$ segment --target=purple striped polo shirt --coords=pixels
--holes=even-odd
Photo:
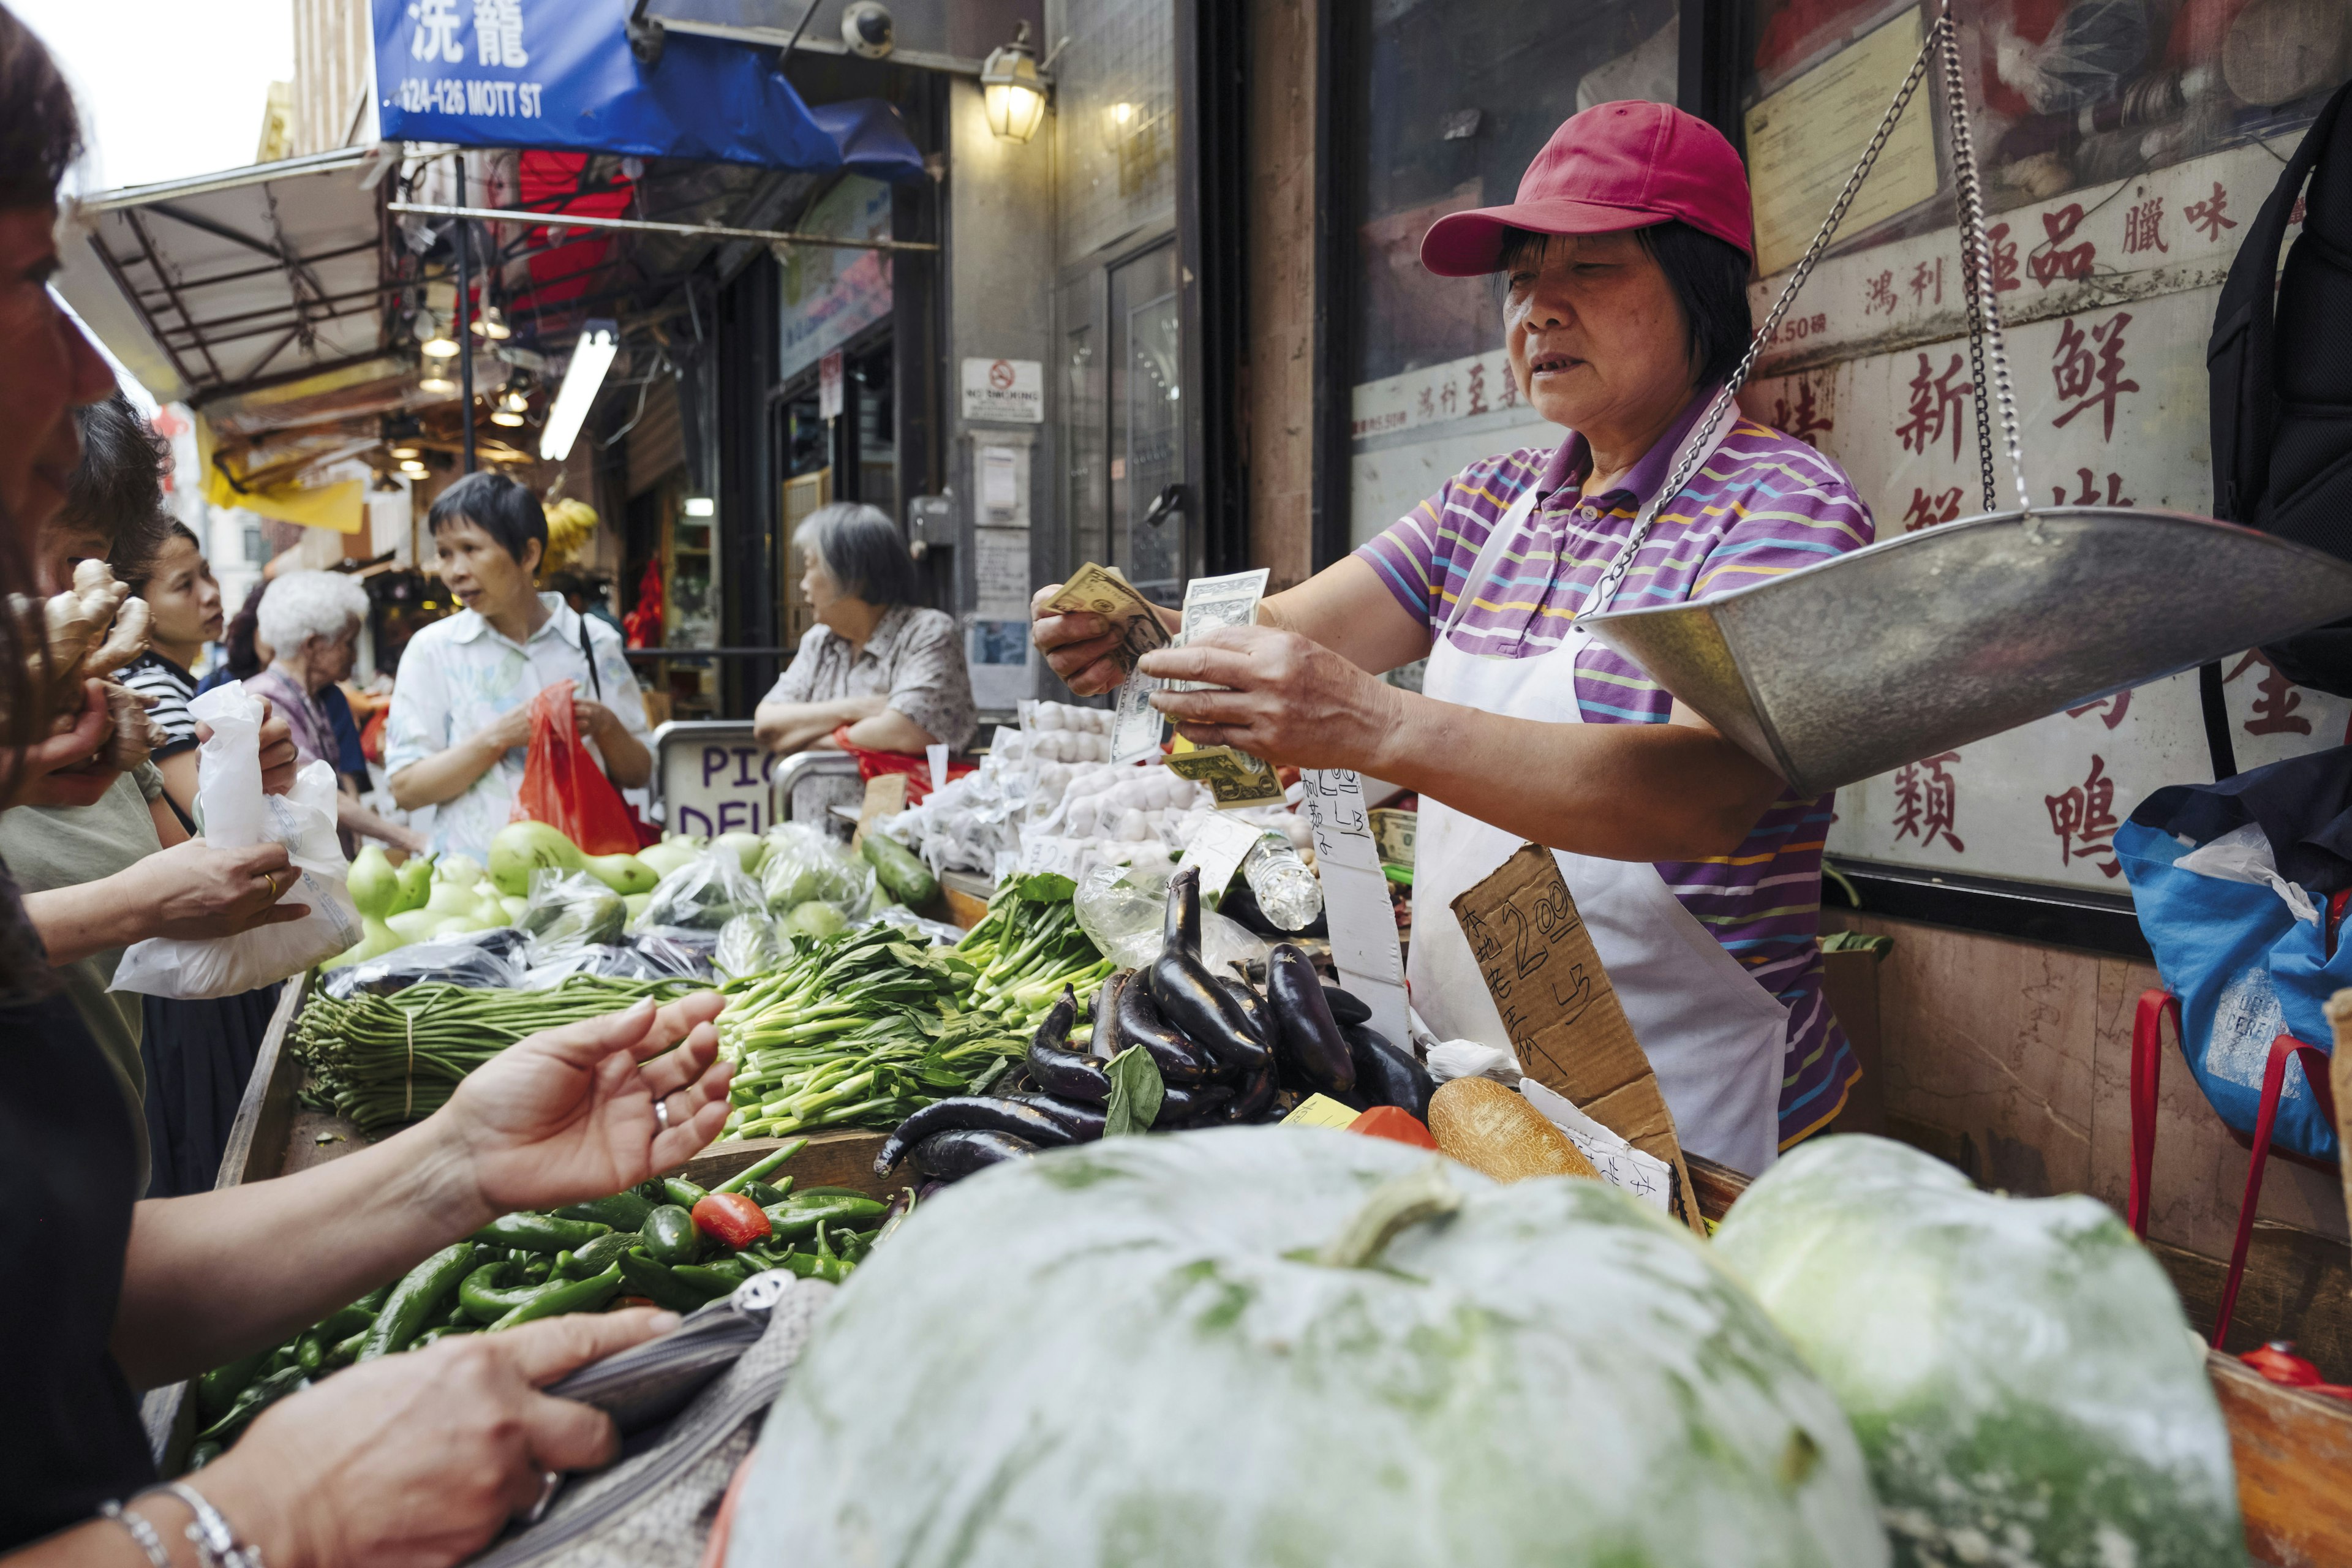
[[[1580,435],[1553,449],[1522,449],[1473,463],[1404,518],[1357,551],[1406,609],[1430,626],[1443,620],[1465,591],[1473,597],[1450,637],[1465,653],[1527,658],[1556,648],[1591,586],[1622,546],[1643,501],[1666,481],[1675,452],[1715,394],[1710,388],[1608,495],[1580,496],[1591,456]],[[1822,852],[1833,799],[1782,795],[1731,856],[1655,867],[1685,907],[1790,1010],[1780,1102],[1780,1146],[1785,1149],[1835,1118],[1861,1070],[1822,994],[1818,924]],[[1696,600],[1802,568],[1873,542],[1874,521],[1841,470],[1807,444],[1743,416],[1691,482],[1661,513],[1615,595],[1614,608]],[[1668,720],[1673,698],[1627,658],[1595,646],[1579,658],[1575,694],[1586,723],[1658,723]],[[1467,588],[1464,580],[1497,521],[1531,482],[1539,498],[1520,543],[1507,550],[1486,582]]]

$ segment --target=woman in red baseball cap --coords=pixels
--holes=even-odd
[[[1706,597],[1869,543],[1874,522],[1841,469],[1808,445],[1712,404],[1751,340],[1749,197],[1738,156],[1712,127],[1664,104],[1618,101],[1565,121],[1528,170],[1513,204],[1444,216],[1423,237],[1423,264],[1444,277],[1503,274],[1507,353],[1521,396],[1562,438],[1475,462],[1387,532],[1302,585],[1264,600],[1257,626],[1218,629],[1141,661],[1146,673],[1223,687],[1153,697],[1188,738],[1303,766],[1353,768],[1420,792],[1412,1001],[1436,1034],[1507,1047],[1508,1037],[1450,905],[1529,838],[1551,847],[1675,1119],[1684,1147],[1750,1173],[1836,1114],[1859,1070],[1822,997],[1816,922],[1827,799],[1806,800],[1584,630],[1585,614]],[[1119,679],[1112,633],[1095,617],[1045,615],[1041,593],[1034,637],[1055,669],[1078,691],[1108,691]],[[1375,675],[1427,658],[1419,694]]]

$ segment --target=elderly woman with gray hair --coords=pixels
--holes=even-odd
[[[820,509],[800,523],[793,540],[805,564],[802,584],[820,622],[803,638],[792,663],[755,710],[757,737],[773,753],[840,749],[837,734],[854,747],[920,755],[933,743],[959,750],[970,742],[977,722],[969,673],[957,627],[949,615],[913,604],[919,589],[915,567],[898,531],[885,513],[869,505],[840,503]]]
[[[350,675],[354,663],[358,633],[370,605],[364,590],[351,577],[329,572],[301,571],[280,575],[268,584],[257,610],[257,641],[275,650],[275,662],[245,683],[247,692],[267,698],[289,721],[301,766],[322,757],[334,766],[341,750],[320,693]],[[347,784],[339,786],[338,824],[347,840],[354,834],[373,837],[414,854],[429,847],[426,837],[365,807]]]

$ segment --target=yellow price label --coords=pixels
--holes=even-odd
[[[1319,1093],[1310,1095],[1297,1105],[1283,1121],[1283,1125],[1318,1126],[1344,1130],[1357,1120],[1360,1113],[1343,1103]]]

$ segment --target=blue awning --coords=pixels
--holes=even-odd
[[[373,0],[380,121],[384,138],[479,146],[534,147],[749,164],[819,173],[845,170],[895,182],[921,175],[922,161],[890,105],[873,99],[810,108],[774,66],[772,53],[712,38],[673,35],[655,66],[640,65],[625,33],[631,0]]]

